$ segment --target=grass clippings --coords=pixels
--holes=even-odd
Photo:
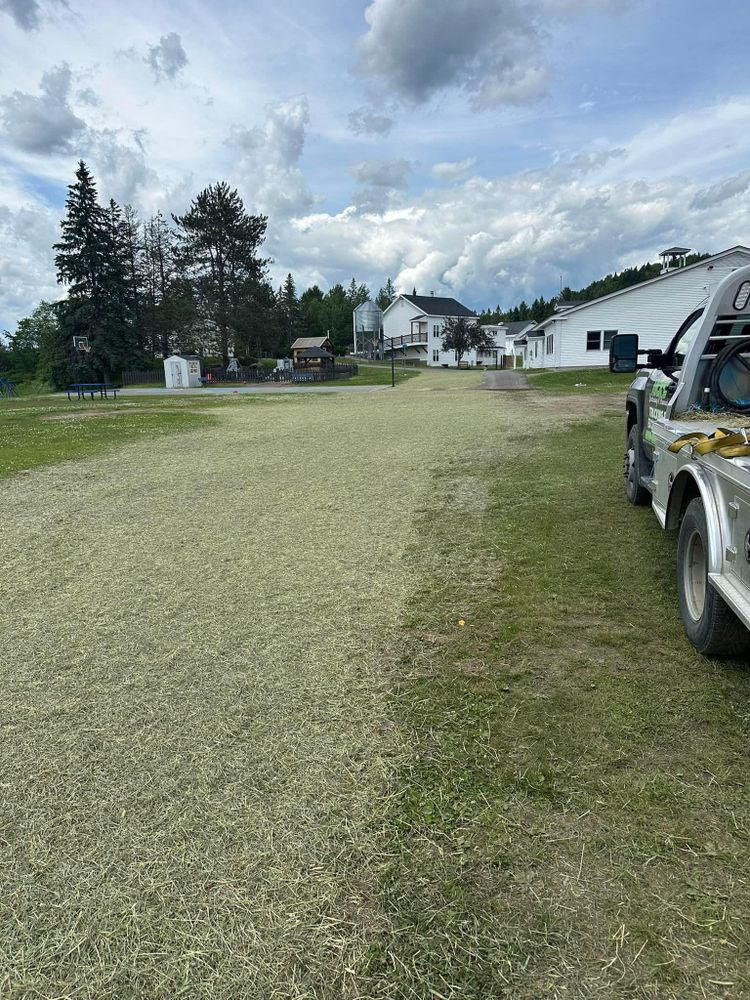
[[[607,396],[578,398],[476,392],[479,375],[425,372],[390,393],[284,397],[261,405],[219,404],[188,434],[135,438],[88,458],[41,467],[4,482],[4,571],[0,588],[0,616],[6,641],[0,661],[0,767],[4,805],[0,823],[0,997],[87,1000],[284,998],[399,1000],[403,998],[733,998],[747,995],[747,708],[750,685],[742,667],[703,660],[686,643],[677,616],[673,581],[674,545],[648,512],[626,506],[621,483],[622,414]]]

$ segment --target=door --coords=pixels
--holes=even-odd
[[[183,387],[183,373],[182,366],[178,363],[172,362],[173,378],[173,385],[176,387]]]

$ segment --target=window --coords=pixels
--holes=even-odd
[[[434,324],[433,327],[433,336],[436,337],[440,337],[441,333],[440,332],[440,325],[438,324]]]
[[[553,334],[546,337],[546,354],[549,355],[553,354],[554,346],[554,336]]]
[[[432,357],[433,362],[438,362],[439,360],[439,350],[433,348]]]
[[[618,330],[607,330],[603,331],[587,331],[587,341],[586,350],[609,350],[612,338],[617,334]]]

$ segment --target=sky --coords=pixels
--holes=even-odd
[[[9,330],[42,299],[58,299],[52,248],[78,159],[92,169],[102,199],[133,204],[143,217],[155,211],[184,213],[201,188],[223,179],[239,190],[249,211],[268,214],[267,253],[276,285],[291,270],[299,288],[362,280],[375,292],[390,277],[399,291],[452,295],[476,309],[552,295],[563,285],[577,288],[613,270],[658,259],[659,251],[675,244],[710,253],[750,240],[750,77],[747,72],[750,14],[748,0],[681,0],[318,0],[183,0],[169,4],[159,0],[0,0],[0,330]]]

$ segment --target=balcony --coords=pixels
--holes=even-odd
[[[426,347],[428,340],[428,335],[426,325],[424,331],[414,332],[407,335],[399,336],[384,340],[384,349],[388,350],[400,348],[406,348],[410,346],[422,346]]]

